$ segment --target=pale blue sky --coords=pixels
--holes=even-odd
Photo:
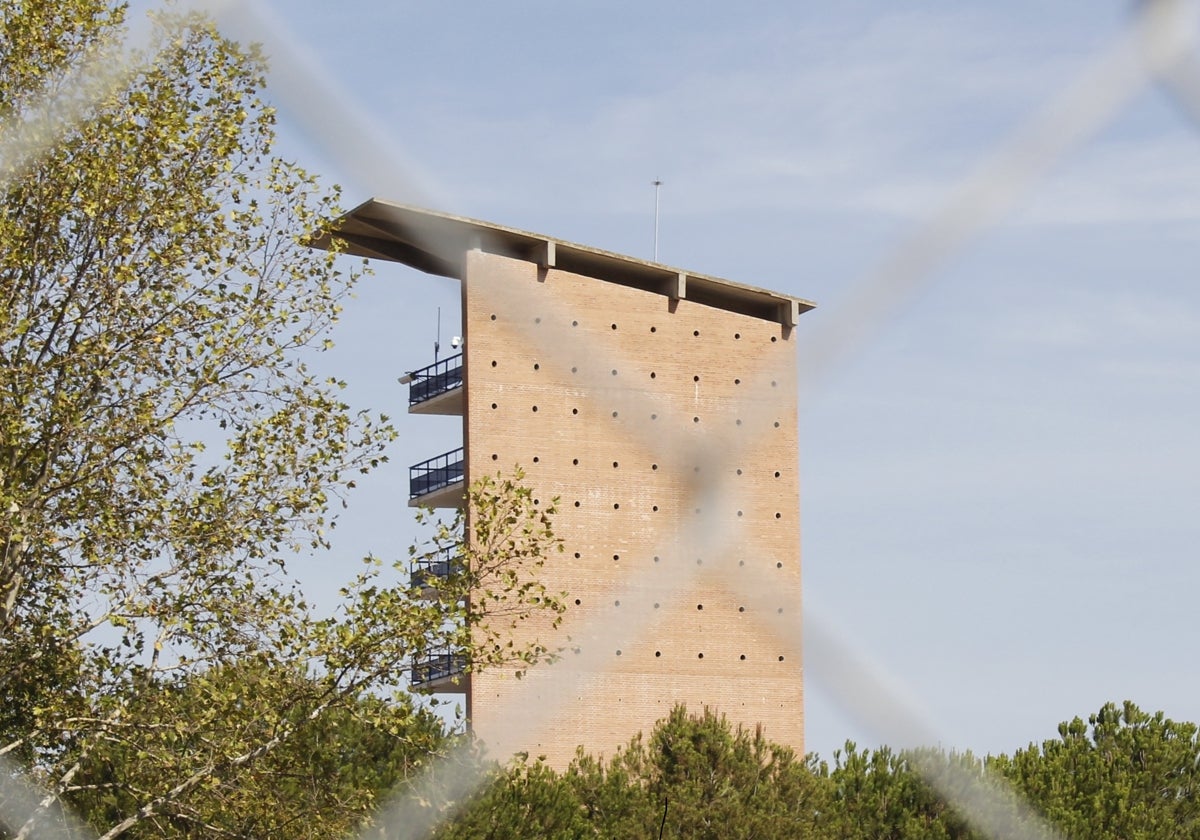
[[[1174,717],[1200,721],[1200,622],[1195,615],[1200,529],[1200,290],[1194,277],[1200,249],[1200,137],[1156,90],[1148,90],[1074,153],[1009,216],[952,260],[846,362],[801,397],[802,538],[806,597],[925,707],[947,746],[1002,752],[1054,735],[1056,722],[1126,698]],[[817,300],[800,331],[836,314],[849,289],[966,174],[1121,29],[1128,9],[1116,2],[591,3],[341,3],[290,0],[275,5],[303,50],[377,123],[426,192],[382,195],[648,258],[652,248],[653,178],[662,178],[662,261]],[[382,265],[347,311],[330,364],[353,383],[352,398],[398,415],[403,434],[389,467],[363,483],[340,527],[334,556],[298,566],[318,596],[352,571],[356,555],[402,553],[413,534],[405,504],[407,465],[458,445],[455,421],[406,417],[398,373],[431,362],[436,306],[443,306],[443,347],[456,331],[457,289],[446,281]],[[848,737],[873,746],[880,737],[840,711],[815,665],[807,670],[809,747],[826,757]],[[344,187],[348,207],[378,192],[285,112],[283,146]]]

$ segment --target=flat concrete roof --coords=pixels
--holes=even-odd
[[[636,288],[794,326],[800,314],[816,307],[811,301],[561,240],[487,222],[372,198],[335,220],[328,230],[310,240],[311,246],[328,250],[336,238],[344,244],[344,252],[358,256],[399,262],[431,274],[462,280],[465,252],[476,249],[533,261],[539,265]]]

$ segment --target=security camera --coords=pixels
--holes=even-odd
[[[451,346],[454,348],[458,348],[463,344],[463,340],[461,336],[454,336],[451,340]]]

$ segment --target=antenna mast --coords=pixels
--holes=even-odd
[[[654,185],[654,261],[658,263],[658,192],[662,187],[662,181],[657,178],[652,182]]]
[[[434,345],[434,358],[435,364],[438,360],[438,355],[440,348],[440,319],[441,309],[439,305],[437,308],[437,330]]]

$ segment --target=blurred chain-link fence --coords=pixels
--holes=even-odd
[[[1194,51],[1199,4],[1182,0],[1148,0],[1137,5],[1122,36],[1093,57],[1071,85],[1053,95],[1024,125],[948,192],[937,208],[855,285],[844,306],[799,329],[800,394],[806,394],[876,332],[929,279],[940,264],[996,222],[1043,179],[1049,169],[1103,127],[1138,93],[1150,85],[1163,85],[1185,119],[1200,122],[1200,61]],[[356,182],[370,185],[374,194],[405,203],[430,206],[437,204],[416,172],[404,166],[402,152],[345,90],[339,90],[289,37],[276,9],[264,2],[194,4],[214,13],[233,37],[263,43],[272,61],[272,100]],[[848,713],[896,743],[940,743],[939,732],[906,697],[882,665],[856,650],[821,617],[820,604],[805,605],[804,627],[781,615],[772,627],[783,649],[801,660]],[[32,162],[96,99],[127,81],[132,70],[123,59],[131,44],[112,44],[79,71],[69,86],[70,98],[50,99],[17,130],[8,132],[0,156],[11,163]],[[951,779],[939,774],[929,780],[978,826],[996,836],[1010,836],[1012,812],[1000,806],[1010,797],[998,780]],[[681,440],[672,455],[678,463],[703,463],[705,480],[693,482],[689,490],[696,499],[731,498],[737,491],[720,480],[736,451],[732,448],[693,451]],[[494,756],[518,753],[539,725],[559,711],[552,704],[528,705],[517,695],[510,712],[513,723],[504,744],[490,744]],[[450,757],[433,765],[414,787],[454,799],[470,792],[482,780],[463,770],[468,764]],[[415,805],[421,798],[406,791],[385,807],[380,817],[397,836],[420,838],[432,831],[428,809]],[[11,807],[34,813],[43,798],[14,768],[1,775]],[[681,545],[704,545],[710,553],[734,536],[701,519],[677,536]],[[617,596],[631,607],[655,590],[687,589],[674,571],[670,582],[641,577],[636,587]],[[612,647],[604,639],[635,636],[645,628],[615,621],[592,632],[593,652]],[[723,583],[750,601],[763,596],[770,583],[746,584],[742,577],[728,576]],[[675,405],[637,404],[641,398],[631,394],[629,417],[676,411]],[[768,425],[770,418],[757,416],[751,387],[742,416],[750,429]],[[552,672],[554,679],[569,682],[589,667],[603,668],[599,660]],[[633,440],[650,436],[650,430],[628,422],[622,429]],[[520,291],[505,286],[506,308],[521,307]],[[720,563],[703,568],[705,576],[723,576],[727,570]],[[772,370],[758,371],[759,385],[773,378]],[[20,814],[7,814],[10,825],[24,822]],[[558,691],[563,703],[578,692]],[[74,836],[86,836],[84,828],[75,825]],[[532,343],[549,340],[530,334]]]

